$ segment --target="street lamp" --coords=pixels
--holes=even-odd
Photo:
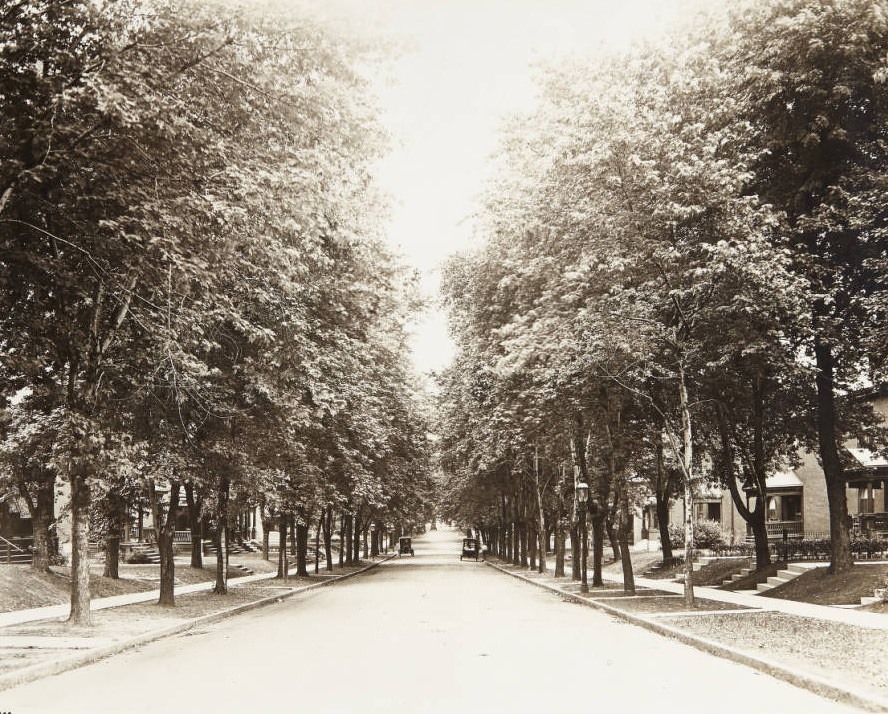
[[[579,506],[581,545],[580,553],[581,557],[580,572],[581,570],[581,593],[588,593],[587,567],[588,553],[588,543],[586,517],[586,512],[588,507],[589,487],[585,482],[579,482],[576,486],[576,495]]]

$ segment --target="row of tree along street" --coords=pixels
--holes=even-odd
[[[381,203],[367,171],[384,144],[361,73],[365,52],[293,17],[235,13],[205,2],[0,0],[0,458],[3,489],[25,498],[35,522],[36,567],[48,568],[55,490],[67,483],[72,534],[71,620],[89,622],[88,541],[105,537],[107,573],[115,575],[122,524],[140,498],[148,500],[161,552],[161,604],[174,604],[172,541],[181,494],[185,493],[193,525],[208,518],[219,542],[217,590],[225,591],[225,535],[233,515],[254,506],[279,525],[282,544],[292,524],[302,553],[310,522],[328,536],[337,516],[351,542],[420,517],[429,499],[427,418],[405,361],[404,320],[416,304],[412,279],[379,242]]]
[[[506,130],[500,172],[484,213],[485,248],[449,263],[445,288],[460,352],[453,367],[443,375],[441,398],[448,511],[443,515],[488,529],[493,547],[503,556],[544,567],[547,543],[554,530],[558,567],[563,570],[564,530],[577,524],[574,484],[589,483],[594,552],[594,583],[600,583],[603,546],[607,534],[625,561],[631,506],[655,495],[665,555],[669,559],[668,502],[683,493],[689,543],[693,494],[703,481],[723,485],[754,533],[758,566],[769,562],[765,515],[768,475],[796,463],[801,450],[816,451],[824,470],[830,511],[831,572],[843,571],[852,565],[841,444],[852,436],[869,446],[886,443],[867,403],[854,397],[860,386],[884,382],[886,362],[886,289],[888,278],[888,3],[869,0],[760,0],[702,17],[663,43],[544,71],[538,107]],[[627,588],[632,590],[631,570],[624,567]]]

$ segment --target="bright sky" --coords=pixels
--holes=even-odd
[[[619,49],[635,38],[658,34],[698,0],[293,0],[357,32],[394,37],[408,46],[377,85],[384,110],[383,120],[393,139],[393,151],[378,167],[379,182],[394,198],[388,234],[390,241],[421,274],[423,292],[433,301],[431,309],[412,328],[413,361],[420,372],[441,369],[453,358],[453,345],[447,333],[446,318],[438,303],[439,267],[448,256],[473,244],[471,216],[488,177],[487,162],[496,147],[498,126],[507,115],[531,107],[534,96],[531,65],[538,60],[552,60],[565,53],[594,53],[600,48]]]

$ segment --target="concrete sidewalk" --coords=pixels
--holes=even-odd
[[[736,592],[710,587],[694,586],[695,597],[766,611],[775,611],[804,617],[874,629],[888,630],[888,616],[882,614],[840,607],[826,606]],[[677,594],[683,594],[684,590],[683,584],[664,580],[636,577],[635,582],[637,587],[661,590]],[[612,577],[603,578],[622,587],[622,581]]]

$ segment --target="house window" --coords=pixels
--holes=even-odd
[[[858,513],[865,514],[869,514],[874,512],[874,495],[872,485],[873,484],[869,483],[858,488]]]
[[[696,503],[696,511],[695,515],[697,520],[713,520],[719,522],[721,521],[721,501],[714,501],[712,502]]]

